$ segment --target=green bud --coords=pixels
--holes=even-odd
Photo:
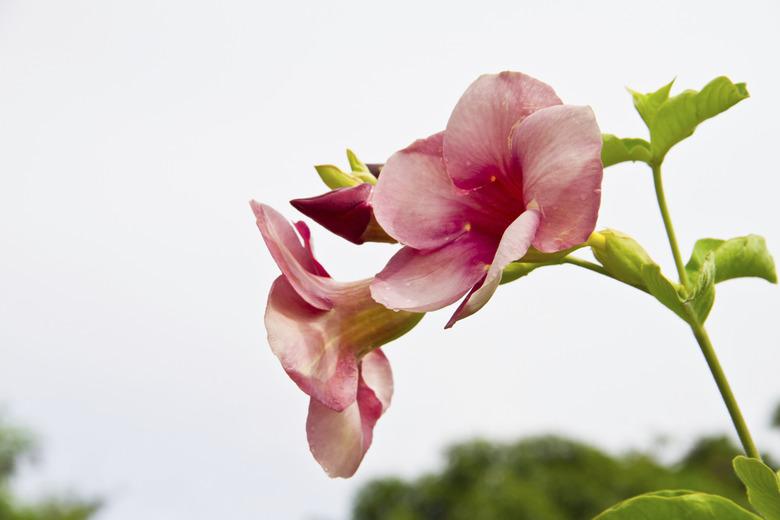
[[[655,264],[648,254],[633,238],[620,232],[610,229],[593,233],[588,242],[595,257],[611,275],[631,285],[639,287],[645,287],[645,281],[642,271],[643,267]]]
[[[351,171],[347,172],[342,171],[339,167],[332,165],[316,165],[315,168],[320,177],[329,188],[334,189],[355,186],[363,183],[376,184],[377,179],[370,171],[369,167],[359,159],[354,152],[348,149],[347,156]]]

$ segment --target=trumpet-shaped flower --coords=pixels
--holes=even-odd
[[[252,201],[251,205],[264,240],[272,256],[282,272],[272,285],[265,314],[265,323],[271,348],[292,380],[311,398],[306,428],[308,440],[313,456],[331,477],[349,477],[355,472],[371,443],[374,425],[390,404],[393,389],[392,376],[388,361],[378,347],[406,333],[420,320],[422,314],[389,310],[371,298],[369,288],[372,279],[350,282],[339,282],[332,279],[313,256],[308,227],[302,222],[295,224],[302,242],[289,222],[271,207]]]
[[[563,105],[550,86],[521,73],[507,72],[480,77],[471,85],[454,108],[445,131],[416,142],[391,157],[385,165],[371,198],[377,222],[388,234],[405,246],[393,257],[371,285],[373,299],[395,310],[428,311],[444,307],[467,295],[446,326],[481,309],[498,287],[503,267],[525,255],[531,246],[546,254],[563,250],[585,241],[594,228],[599,207],[602,173],[600,132],[590,107]]]

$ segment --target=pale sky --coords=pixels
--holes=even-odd
[[[99,520],[346,519],[353,493],[369,479],[390,474],[413,476],[438,467],[445,444],[478,436],[504,440],[546,431],[575,436],[614,451],[650,446],[656,434],[670,434],[679,450],[700,433],[731,432],[731,424],[697,346],[682,321],[643,294],[574,267],[549,268],[499,290],[487,307],[449,331],[441,330],[452,309],[431,314],[416,330],[385,348],[394,370],[396,389],[392,406],[375,429],[374,444],[354,479],[330,481],[308,453],[304,428],[307,399],[285,375],[266,343],[262,317],[267,291],[278,272],[259,235],[247,201],[254,197],[297,219],[287,200],[325,191],[311,165],[343,162],[346,146],[369,162],[380,162],[415,139],[442,129],[457,98],[480,73],[519,70],[550,83],[567,103],[592,106],[603,131],[626,136],[647,136],[624,87],[651,91],[677,76],[677,89],[699,88],[718,74],[747,82],[752,97],[702,127],[669,155],[666,165],[667,196],[686,258],[696,238],[762,234],[780,257],[778,143],[780,139],[779,4],[775,2],[655,2],[631,8],[624,2],[481,2],[478,8],[454,2],[45,1],[0,0],[0,402],[10,417],[41,434],[43,461],[23,479],[22,492],[69,488],[108,499]],[[721,285],[708,327],[759,446],[780,453],[780,435],[768,427],[769,410],[780,398],[779,288],[760,280],[736,280]],[[674,272],[646,167],[628,164],[606,170],[599,227],[614,227],[635,236],[672,276]],[[385,245],[354,246],[313,225],[319,259],[335,277],[346,280],[375,274],[395,249]]]

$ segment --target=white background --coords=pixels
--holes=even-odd
[[[567,103],[592,105],[603,131],[628,136],[646,136],[624,86],[649,91],[677,76],[678,88],[699,88],[718,74],[748,83],[752,97],[701,128],[670,154],[666,166],[667,195],[686,257],[696,238],[761,233],[780,256],[778,143],[780,139],[780,76],[777,65],[780,12],[777,2],[651,2],[631,8],[627,2],[485,2],[469,8],[456,2],[42,1],[0,0],[0,399],[11,418],[41,433],[44,463],[23,480],[22,492],[34,496],[43,489],[74,489],[108,498],[100,520],[343,519],[358,486],[384,473],[413,476],[437,467],[443,445],[475,436],[503,439],[549,431],[574,435],[614,451],[651,446],[657,434],[670,434],[680,451],[697,434],[732,431],[725,410],[693,338],[677,318],[643,294],[573,267],[550,268],[502,289],[483,311],[446,332],[441,329],[452,309],[428,316],[416,330],[387,348],[397,380],[393,405],[376,429],[374,443],[355,479],[329,481],[308,453],[304,430],[307,399],[288,379],[267,347],[262,321],[266,293],[277,270],[259,237],[247,201],[254,197],[295,217],[286,200],[324,191],[311,165],[343,162],[347,145],[368,162],[383,162],[393,151],[443,128],[459,95],[480,73],[517,69],[550,83]],[[771,406],[780,399],[779,289],[760,280],[739,280],[718,287],[718,301],[709,321],[712,337],[759,445],[780,453],[780,434],[767,426]],[[646,167],[628,164],[606,170],[599,227],[616,227],[637,237],[671,276],[674,272]],[[320,260],[337,278],[352,279],[376,273],[394,249],[383,245],[354,246],[313,227]]]

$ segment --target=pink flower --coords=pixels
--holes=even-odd
[[[365,242],[387,242],[391,243],[396,242],[380,228],[376,222],[369,200],[372,190],[372,185],[368,183],[363,183],[355,186],[336,189],[319,196],[309,198],[295,199],[290,202],[294,207],[332,232],[356,244],[361,244]]]
[[[498,287],[503,267],[525,255],[531,246],[543,252],[556,252],[586,241],[594,228],[599,207],[602,173],[600,132],[591,108],[563,105],[550,86],[521,73],[507,72],[479,77],[462,96],[451,115],[445,131],[419,141],[392,156],[385,165],[371,199],[377,221],[386,232],[405,246],[393,257],[371,285],[373,299],[393,309],[428,311],[441,308],[468,294],[446,327],[482,308]]]
[[[374,425],[390,404],[393,388],[392,375],[387,359],[378,347],[406,333],[421,319],[423,314],[391,311],[371,299],[369,288],[372,279],[346,283],[334,281],[312,255],[309,230],[303,222],[297,222],[296,227],[302,238],[302,244],[290,223],[280,214],[268,206],[252,201],[251,205],[260,231],[271,254],[283,273],[272,284],[265,315],[265,323],[271,348],[292,380],[311,398],[306,428],[309,445],[314,457],[331,477],[349,477],[356,471],[371,443]]]

